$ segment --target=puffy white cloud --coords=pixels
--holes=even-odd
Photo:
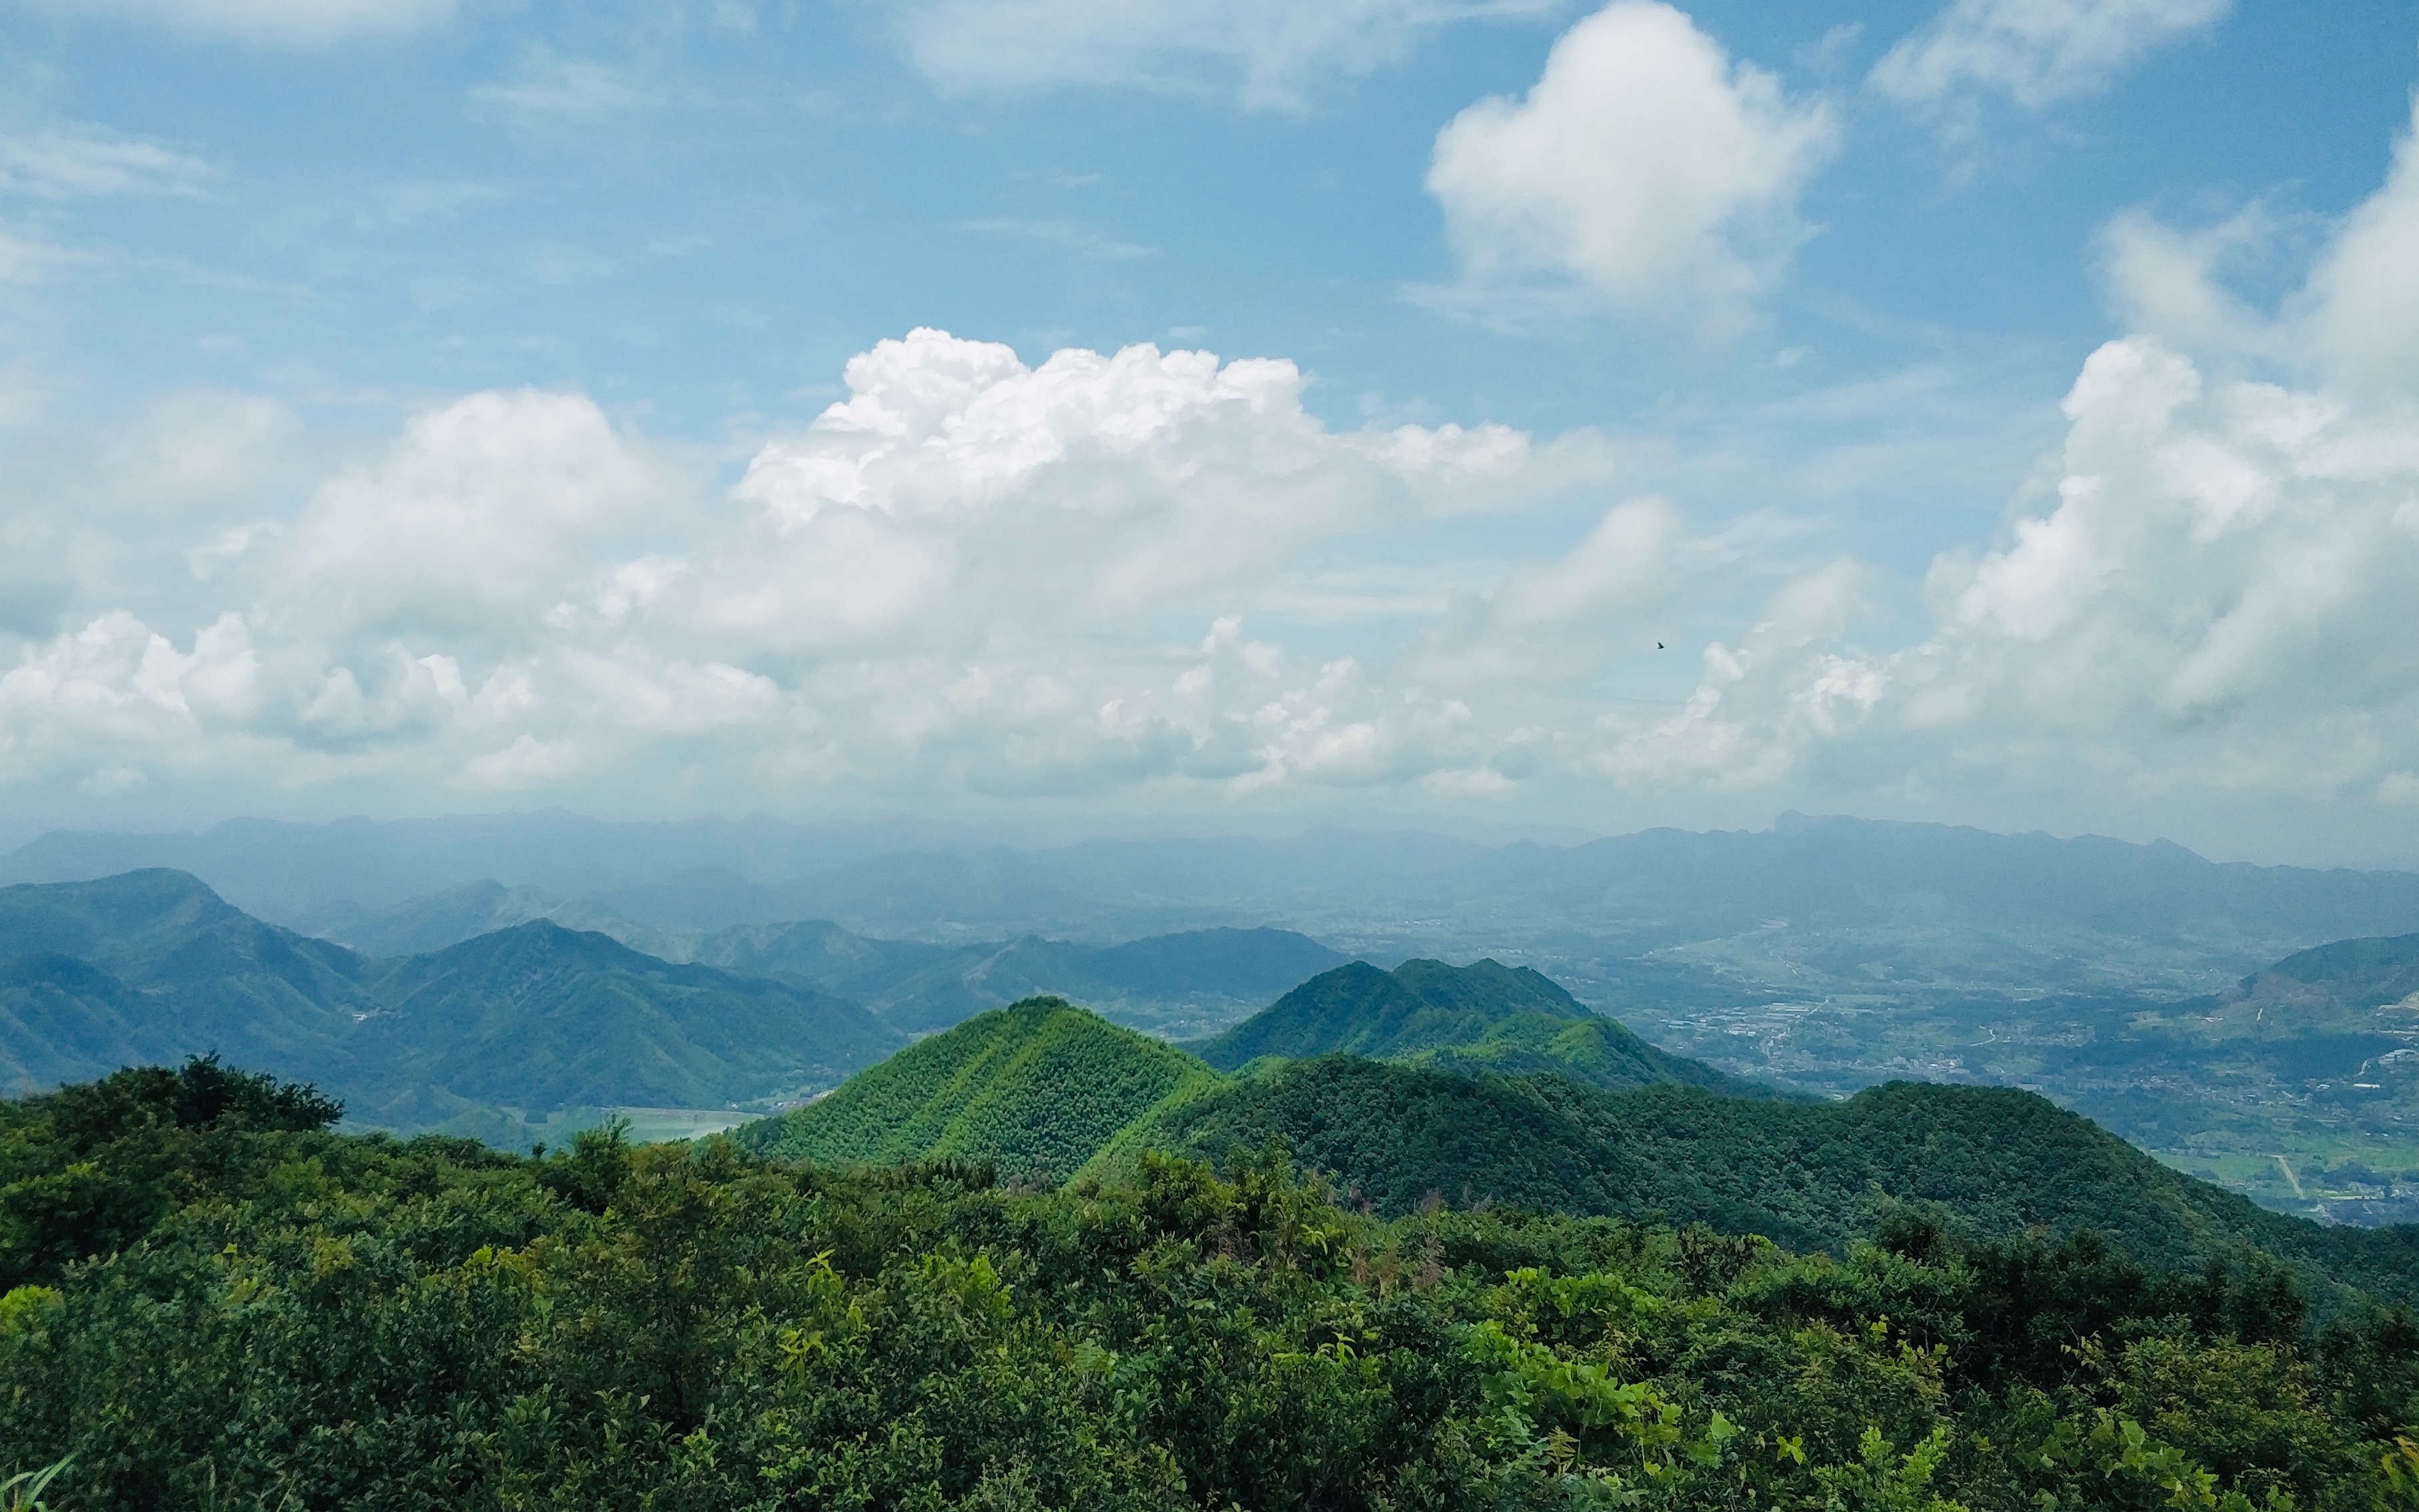
[[[1693,520],[1684,501],[1643,496],[1627,450],[1590,432],[1548,440],[1488,424],[1333,429],[1313,414],[1293,363],[1137,347],[1024,360],[1009,347],[919,330],[855,357],[841,399],[761,447],[729,488],[574,393],[488,392],[432,407],[369,451],[332,457],[291,411],[243,394],[186,393],[0,479],[0,559],[49,576],[0,588],[14,639],[0,664],[0,787],[25,801],[134,805],[207,788],[232,807],[278,807],[280,794],[529,795],[595,809],[795,807],[851,797],[931,805],[1122,799],[1137,806],[1456,803],[1567,817],[1616,801],[1956,806],[1988,794],[2099,818],[2161,796],[2353,809],[2379,826],[2419,812],[2419,646],[2406,607],[2419,557],[2419,343],[2405,323],[2410,147],[2388,185],[2344,222],[2300,292],[2265,313],[2224,293],[2226,258],[2263,234],[2256,215],[2192,235],[2132,216],[2109,231],[2111,287],[2143,329],[2093,353],[2066,398],[2067,438],[1995,538],[1942,554],[1918,604],[1803,517]]]
[[[643,456],[628,446],[593,402],[577,394],[522,391],[479,393],[413,420],[385,458],[333,477],[273,542],[277,609],[329,634],[431,632],[504,644],[519,643],[543,629],[542,612],[581,587],[600,557],[647,525],[647,513],[670,491]]]
[[[1903,719],[1910,730],[1956,732],[1967,763],[2042,779],[2042,761],[2151,787],[2233,790],[2315,797],[2368,796],[2419,753],[2419,640],[2408,628],[2410,584],[2419,580],[2419,414],[2244,378],[2207,377],[2191,360],[2147,338],[2129,338],[2094,352],[2066,402],[2072,424],[2053,508],[2017,520],[2004,544],[1978,557],[1944,559],[1934,574],[1942,628],[1891,669]]]
[[[2100,86],[2141,55],[2166,42],[2210,27],[2229,9],[2230,0],[1956,0],[1926,25],[1893,46],[1870,74],[1872,87],[1905,103],[1936,106],[1976,90],[2004,94],[2025,107],[2036,107]]]
[[[1246,108],[1295,108],[1321,77],[1363,73],[1402,58],[1422,36],[1441,25],[1472,17],[1532,14],[1550,9],[1555,0],[1333,0],[1315,6],[1278,0],[904,0],[898,22],[909,59],[932,83],[950,91],[1020,91],[1068,85],[1103,85],[1233,93]]]
[[[1412,427],[1337,436],[1302,409],[1303,378],[1291,363],[1132,347],[1114,354],[1067,349],[1028,369],[1009,348],[921,330],[853,359],[846,373],[850,397],[832,406],[802,434],[768,446],[751,464],[737,494],[762,511],[746,554],[691,580],[702,620],[718,630],[803,648],[912,635],[921,640],[1106,621],[1262,577],[1320,539],[1476,504],[1478,495],[1517,499],[1584,482],[1603,459],[1583,439],[1544,449],[1502,427]]]
[[[90,18],[104,16],[159,24],[186,33],[272,46],[318,46],[357,39],[404,35],[441,23],[456,13],[456,0],[18,0],[23,4]]]
[[[1635,320],[1698,323],[1718,338],[1737,330],[1804,233],[1794,212],[1802,185],[1834,149],[1838,131],[1826,105],[1788,98],[1774,76],[1728,55],[1681,11],[1653,0],[1619,0],[1571,28],[1553,47],[1538,82],[1522,100],[1490,99],[1466,109],[1439,134],[1427,179],[1465,268],[1464,296],[1488,300],[1525,288],[1581,289]]]
[[[2350,215],[2317,265],[2289,314],[2298,319],[2297,337],[2309,347],[2336,381],[2371,388],[2419,389],[2419,100],[2414,100],[2412,124],[2397,143],[2387,183]]]
[[[1466,705],[1400,688],[1349,656],[1305,659],[1243,634],[1230,606],[1323,545],[1582,493],[1603,484],[1610,452],[1584,434],[1544,444],[1497,426],[1331,430],[1302,408],[1303,377],[1289,363],[1134,347],[1115,353],[1066,350],[1030,367],[1007,347],[920,331],[861,354],[848,367],[849,396],[755,457],[739,486],[721,499],[578,395],[532,391],[479,393],[416,416],[379,453],[335,467],[287,506],[235,480],[274,476],[293,418],[273,405],[189,394],[88,445],[119,460],[91,477],[106,540],[157,535],[147,556],[72,547],[50,554],[88,563],[61,588],[60,629],[23,640],[8,702],[15,779],[164,789],[157,777],[319,785],[373,779],[501,792],[598,783],[624,795],[641,772],[711,772],[718,802],[808,782],[994,794],[1071,793],[1127,783],[1383,783],[1485,756]],[[59,495],[41,492],[8,519],[57,525]]]
[[[1826,778],[1901,793],[2009,792],[2103,807],[2183,795],[2385,814],[2406,801],[2419,765],[2419,642],[2410,611],[2419,564],[2419,325],[2412,301],[2419,250],[2419,176],[2406,137],[2388,183],[2344,220],[2302,289],[2265,315],[2224,290],[2224,255],[2265,234],[2256,211],[2191,236],[2132,214],[2111,227],[2112,292],[2143,330],[2092,352],[2063,403],[2069,428],[2047,482],[1988,548],[1943,552],[1926,584],[1935,627],[1899,652],[1856,652],[1839,628],[1737,656],[1717,647],[1688,711],[1641,735],[1625,730],[1609,764],[1625,778],[1667,777],[1694,762],[1721,780],[1805,781]]]
[[[1887,672],[1840,648],[1842,639],[1862,615],[1872,573],[1856,562],[1841,559],[1795,576],[1773,593],[1736,645],[1718,640],[1703,648],[1701,679],[1679,707],[1666,711],[1614,709],[1598,717],[1589,757],[1592,767],[1626,786],[1666,789],[1699,785],[1727,792],[1776,788],[1803,776],[1801,767],[1831,740],[1857,735],[1890,687]]]

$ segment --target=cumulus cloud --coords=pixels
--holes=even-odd
[[[335,634],[419,632],[517,640],[535,631],[539,613],[558,599],[565,564],[594,560],[622,540],[663,492],[662,486],[591,400],[578,394],[521,391],[480,393],[416,419],[379,463],[348,471],[326,484],[278,541],[275,570],[287,581],[286,599],[316,626]]]
[[[0,784],[27,801],[144,803],[207,786],[256,808],[292,792],[527,794],[590,808],[716,809],[873,798],[934,805],[1127,795],[1137,804],[1502,803],[1563,816],[1628,793],[1755,804],[1972,804],[1979,794],[2110,823],[2163,798],[2324,808],[2383,827],[2419,815],[2419,641],[2408,625],[2419,553],[2419,333],[2409,321],[2414,170],[2405,141],[2390,180],[2335,228],[2301,289],[2264,311],[2225,292],[2226,259],[2265,234],[2256,214],[2194,233],[2129,216],[2109,229],[2111,288],[2137,328],[2088,356],[2065,399],[2066,434],[1995,535],[1942,552],[1916,597],[1801,518],[1706,519],[1642,489],[1621,447],[1587,431],[1549,440],[1494,425],[1333,428],[1314,414],[1294,363],[1142,346],[1025,360],[1009,347],[921,329],[856,355],[840,398],[761,445],[732,486],[570,392],[488,392],[435,406],[366,452],[330,459],[295,414],[244,394],[187,394],[0,477],[0,559],[40,579],[0,579]]]
[[[2231,0],[1956,0],[1922,28],[1899,42],[1875,65],[1869,81],[1882,94],[1906,103],[1935,107],[1979,92],[1996,93],[2030,109],[2100,87],[2133,62],[2159,46],[2211,27],[2229,9]]]
[[[955,92],[1025,91],[1069,85],[1102,85],[1232,94],[1247,108],[1296,108],[1325,76],[1362,74],[1403,58],[1422,37],[1441,26],[1469,18],[1535,14],[1553,8],[1554,0],[1339,0],[1309,7],[1279,0],[910,0],[901,8],[901,37],[912,64],[937,86]]]
[[[1465,110],[1439,134],[1427,177],[1465,270],[1461,298],[1494,302],[1524,293],[1579,291],[1638,321],[1693,323],[1718,339],[1737,332],[1805,233],[1794,211],[1804,182],[1835,150],[1837,127],[1823,102],[1790,100],[1773,75],[1733,59],[1682,12],[1654,0],[1620,0],[1572,27],[1553,47],[1539,81],[1522,100],[1488,99]]]
[[[2419,389],[2419,100],[2411,122],[2396,143],[2386,182],[2341,221],[2314,261],[2303,285],[2272,312],[2257,309],[2226,286],[2230,263],[2267,252],[2277,227],[2257,203],[2211,227],[2180,231],[2138,209],[2116,216],[2105,236],[2111,297],[2132,329],[2184,351],[2215,358],[2266,360],[2328,390],[2372,395]]]
[[[2227,293],[2218,274],[2226,251],[2264,234],[2256,211],[2194,235],[2131,214],[2111,228],[2113,291],[2141,329],[2091,353],[2063,403],[2069,428],[2045,486],[1987,548],[1944,552],[1926,582],[1936,627],[1917,644],[1890,653],[1857,653],[1837,629],[1743,656],[1716,647],[1688,713],[1615,748],[1615,768],[1632,777],[1667,773],[1691,749],[1711,770],[1805,777],[1828,764],[1876,785],[2147,797],[2185,793],[2304,804],[2396,804],[2419,773],[2419,637],[2411,634],[2409,603],[2419,567],[2419,324],[2411,317],[2419,248],[2419,175],[2406,136],[2387,184],[2343,221],[2301,289],[2266,314]]]
[[[2387,183],[2350,215],[2318,263],[2288,316],[2297,323],[2297,333],[2338,381],[2371,388],[2419,388],[2419,101],[2414,101],[2412,122],[2396,145]]]
[[[189,34],[279,47],[312,47],[359,39],[401,36],[450,21],[457,8],[456,0],[20,0],[27,4],[87,18],[109,17],[157,24]]]
[[[528,391],[476,393],[415,417],[381,453],[335,469],[291,508],[265,517],[217,481],[248,449],[275,448],[284,412],[198,394],[96,446],[130,459],[111,487],[177,526],[150,566],[100,557],[61,594],[98,606],[23,640],[7,709],[19,780],[254,771],[303,785],[406,771],[476,792],[627,779],[636,764],[714,769],[726,795],[813,780],[1031,794],[1148,781],[1379,782],[1428,772],[1469,739],[1467,707],[1403,692],[1349,656],[1305,659],[1247,636],[1227,605],[1321,544],[1599,487],[1609,453],[1585,435],[1545,443],[1498,426],[1331,430],[1302,408],[1303,376],[1288,363],[1157,350],[1063,351],[1030,366],[1009,348],[921,330],[855,358],[844,400],[756,455],[736,489],[719,499],[578,394]],[[15,517],[57,520],[53,495]],[[54,540],[53,555],[76,563],[87,549]]]
[[[1317,540],[1465,506],[1479,487],[1516,498],[1585,478],[1590,453],[1583,443],[1542,452],[1505,428],[1415,427],[1337,436],[1302,409],[1303,377],[1291,363],[1132,347],[1114,354],[1067,349],[1028,369],[1009,348],[921,330],[853,359],[846,373],[850,393],[799,435],[770,445],[751,463],[738,496],[762,510],[748,558],[715,574],[717,583],[749,585],[708,611],[721,625],[805,645],[951,625],[932,611],[939,603],[1021,602],[1015,617],[1037,625],[1110,619],[1262,576]]]
[[[2126,338],[2094,352],[2065,403],[2071,425],[2055,507],[2017,520],[2007,542],[1974,559],[1945,558],[1934,577],[1943,626],[1895,670],[1911,728],[1964,731],[1971,759],[2024,766],[2053,747],[2069,762],[2133,780],[2326,796],[2370,791],[2419,754],[2419,639],[2408,634],[2409,586],[2419,579],[2419,426],[2409,410],[2375,410],[2328,393],[2204,374],[2190,359],[2148,338]]]

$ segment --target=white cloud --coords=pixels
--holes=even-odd
[[[582,124],[652,106],[657,98],[620,68],[593,60],[563,57],[543,48],[531,49],[510,78],[474,86],[469,95],[475,104],[500,112],[520,125],[540,127],[560,124]]]
[[[2136,209],[2115,216],[2103,235],[2110,298],[2133,331],[2162,335],[2190,349],[2207,352],[2273,353],[2282,349],[2270,321],[2224,288],[2219,272],[2227,259],[2261,249],[2275,228],[2256,205],[2210,228],[2182,233]]]
[[[2030,109],[2100,87],[2137,58],[2163,44],[2209,28],[2227,11],[2231,0],[1956,0],[1925,26],[1899,42],[1875,66],[1869,80],[1879,92],[1904,102],[1935,107],[1975,91],[1997,92]]]
[[[965,223],[963,229],[986,234],[1014,237],[1055,246],[1086,259],[1098,261],[1121,261],[1158,255],[1160,249],[1117,239],[1099,231],[1063,222],[1025,220],[1010,218],[987,218]]]
[[[1030,369],[1009,348],[922,330],[853,359],[846,373],[850,393],[800,435],[769,447],[751,463],[739,497],[762,508],[763,542],[718,578],[718,604],[700,612],[793,644],[844,641],[919,624],[929,635],[953,628],[937,606],[984,601],[1040,625],[1114,618],[1260,577],[1318,540],[1458,506],[1475,476],[1513,500],[1585,477],[1584,446],[1533,471],[1527,441],[1495,426],[1334,434],[1302,408],[1302,377],[1291,363],[1132,347],[1112,355],[1069,349]]]
[[[0,224],[0,287],[15,285],[30,285],[43,281],[61,269],[88,261],[89,255],[51,244],[16,236]]]
[[[272,46],[318,46],[362,38],[397,37],[449,22],[457,9],[456,0],[20,0],[24,3],[85,18],[103,16],[160,24],[185,33]]]
[[[1639,322],[1696,327],[1719,339],[1739,330],[1804,233],[1794,213],[1802,184],[1833,151],[1838,132],[1825,104],[1790,100],[1773,76],[1729,56],[1680,11],[1651,0],[1620,0],[1574,26],[1555,44],[1540,79],[1523,100],[1490,99],[1464,110],[1438,137],[1426,185],[1444,208],[1448,233],[1465,266],[1464,296],[1488,301],[1542,289],[1550,297],[1575,289]]]
[[[956,92],[1025,91],[1069,85],[1102,85],[1234,93],[1246,108],[1298,108],[1311,86],[1328,75],[1357,75],[1401,59],[1427,32],[1465,18],[1530,15],[1552,9],[1555,0],[1336,0],[1311,6],[1282,0],[907,0],[900,8],[901,34],[912,64],[937,86]]]
[[[349,470],[323,486],[277,545],[283,603],[324,633],[437,633],[511,644],[539,632],[541,613],[583,578],[600,555],[629,537],[665,491],[663,483],[587,397],[523,390],[478,393],[417,418],[377,465]]]
[[[2419,333],[2408,319],[2413,169],[2406,143],[2391,181],[2339,226],[2302,290],[2266,312],[2224,292],[2227,259],[2266,235],[2256,213],[2190,235],[2133,215],[2109,228],[2111,290],[2140,329],[2091,355],[2065,400],[2066,437],[1996,536],[1940,555],[1919,606],[1812,520],[1776,511],[1702,521],[1680,501],[1642,498],[1635,450],[1587,431],[1548,440],[1496,425],[1329,427],[1305,405],[1306,377],[1289,362],[1140,347],[1043,358],[923,329],[856,355],[841,399],[763,445],[730,489],[575,393],[488,392],[430,408],[370,451],[331,458],[294,413],[239,394],[186,394],[0,478],[0,559],[48,576],[0,584],[16,638],[0,676],[0,783],[23,801],[156,804],[205,788],[257,808],[284,794],[524,793],[602,810],[1124,800],[1146,806],[1447,803],[1564,816],[1616,801],[1969,808],[1982,799],[2106,825],[2161,800],[2339,810],[2408,833],[2419,751],[2419,642],[2407,623],[2419,547]]]
[[[2342,220],[2314,262],[2303,284],[2273,313],[2256,309],[2226,286],[2228,260],[2265,252],[2277,228],[2257,204],[2196,233],[2179,231],[2136,209],[2115,217],[2105,236],[2112,297],[2132,329],[2186,351],[2234,360],[2257,358],[2297,370],[2301,378],[2329,390],[2365,395],[2419,391],[2419,100],[2414,100],[2411,121],[2396,144],[2387,181]]]
[[[2419,577],[2419,419],[2404,409],[2371,409],[2327,393],[2204,374],[2193,362],[2148,338],[2127,338],[2093,353],[2066,402],[2072,424],[2053,508],[2018,519],[2005,543],[1975,559],[1946,558],[1934,574],[1942,628],[1892,670],[1909,728],[1957,732],[1970,763],[2034,771],[2047,760],[2145,784],[2323,796],[2371,790],[2419,749],[2419,639],[2409,632],[2410,587]]]
[[[2419,391],[2419,100],[2414,100],[2411,124],[2397,143],[2387,183],[2350,215],[2313,270],[2306,286],[2288,313],[2298,323],[2297,333],[2338,381],[2371,389],[2381,387]]]
[[[117,490],[116,534],[164,533],[175,546],[146,566],[103,553],[66,592],[107,606],[62,611],[66,629],[26,639],[0,705],[12,734],[4,769],[19,783],[142,780],[147,795],[203,780],[286,784],[420,780],[486,792],[630,784],[643,772],[711,773],[716,802],[815,783],[999,794],[1078,793],[1139,782],[1355,785],[1410,780],[1486,753],[1467,705],[1401,688],[1350,656],[1304,659],[1243,634],[1228,605],[1323,544],[1599,487],[1610,454],[1584,435],[1544,444],[1497,426],[1331,431],[1302,408],[1303,377],[1289,363],[1135,347],[1111,354],[1069,349],[1030,367],[1008,348],[920,330],[851,362],[848,397],[757,456],[735,493],[719,501],[578,395],[537,392],[475,393],[414,418],[381,453],[340,467],[272,517],[227,480],[276,452],[290,416],[221,397],[194,395],[94,446],[131,459],[96,485]],[[57,520],[47,501],[18,518]]]
[[[1829,775],[1896,792],[2008,792],[2118,813],[2124,804],[2180,796],[2364,811],[2402,799],[2419,754],[2419,638],[2411,628],[2412,587],[2419,578],[2419,175],[2406,136],[2387,184],[2343,221],[2301,289],[2268,314],[2227,293],[2218,274],[2228,253],[2257,245],[2269,228],[2255,209],[2200,234],[2180,234],[2134,213],[2109,231],[2111,290],[2138,330],[2092,352],[2064,402],[2068,434],[2043,486],[1988,548],[1943,552],[1926,584],[1936,625],[1918,643],[1890,654],[1852,650],[1841,627],[1736,655],[1718,647],[1687,713],[1644,733],[1624,729],[1610,762],[1629,780],[1699,768],[1781,784]]]
[[[148,193],[193,193],[209,177],[209,165],[200,159],[146,140],[127,137],[89,125],[63,123],[25,131],[0,132],[0,191],[53,199]]]
[[[1557,559],[1518,565],[1484,594],[1464,594],[1414,649],[1407,670],[1421,682],[1461,689],[1523,684],[1566,685],[1595,673],[1620,642],[1640,653],[1655,642],[1654,617],[1671,605],[1685,584],[1675,559],[1687,527],[1682,514],[1664,500],[1644,500],[1615,506],[1588,533]]]

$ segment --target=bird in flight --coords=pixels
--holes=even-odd
[[[1658,651],[1666,649],[1665,644],[1659,640],[1656,643],[1656,648]]]

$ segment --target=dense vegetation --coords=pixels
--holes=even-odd
[[[325,1132],[336,1110],[309,1092],[200,1065],[121,1074],[0,1108],[0,1477],[68,1461],[46,1493],[53,1508],[279,1507],[1557,1508],[1608,1505],[1955,1510],[2419,1506],[2419,1329],[2407,1312],[2361,1304],[2315,1325],[2288,1273],[2248,1252],[2183,1273],[2143,1268],[2098,1237],[1973,1239],[1926,1208],[1898,1211],[1840,1257],[1615,1219],[1437,1209],[1385,1220],[1335,1204],[1273,1150],[1206,1164],[1151,1156],[1125,1182],[1014,1190],[965,1161],[857,1171],[755,1161],[729,1142],[633,1149],[602,1133],[541,1160],[433,1138],[406,1143]]]
[[[1619,1025],[1586,1011],[1543,976],[1485,961],[1464,968],[1416,960],[1390,974],[1358,962],[1320,975],[1226,1035],[1195,1046],[1177,1048],[1119,1026],[1055,996],[1035,997],[973,1018],[853,1077],[836,1092],[778,1118],[741,1127],[732,1136],[750,1150],[794,1159],[880,1164],[944,1157],[981,1159],[1016,1177],[1064,1180],[1101,1161],[1130,1159],[1154,1141],[1184,1143],[1194,1128],[1223,1131],[1237,1119],[1261,1118],[1265,1092],[1240,1092],[1188,1047],[1293,1088],[1271,1044],[1307,1055],[1337,1042],[1453,1072],[1544,1071],[1591,1085],[1621,1088],[1676,1081],[1764,1091],[1644,1045]],[[1463,1187],[1500,1196],[1508,1176],[1482,1160],[1454,1174]],[[1398,1170],[1425,1170],[1415,1159]]]
[[[2172,1170],[2048,1100],[2012,1089],[1898,1083],[1823,1104],[1726,1097],[1669,1084],[1610,1093],[1549,1075],[1466,1077],[1335,1056],[1293,1064],[1163,1114],[1135,1141],[1207,1153],[1277,1139],[1381,1211],[1398,1214],[1441,1198],[1460,1207],[1487,1200],[1542,1210],[1710,1224],[1728,1232],[1756,1232],[1802,1248],[1841,1248],[1904,1199],[1943,1203],[1983,1236],[2090,1227],[2116,1237],[2136,1255],[2185,1267],[2255,1244],[2323,1274],[2394,1296],[2419,1299],[2419,1227],[2339,1228],[2272,1212],[2242,1197]]]
[[[1062,1180],[1077,1173],[1131,1125],[1212,1090],[1222,1080],[1207,1066],[1184,1053],[1053,997],[1040,997],[977,1016],[854,1077],[836,1092],[807,1106],[737,1130],[738,1142],[759,1153],[821,1162],[886,1164],[948,1157],[983,1161],[1012,1176]]]
[[[1459,1070],[1550,1071],[1602,1088],[1631,1088],[1656,1082],[1678,1082],[1751,1095],[1766,1090],[1697,1061],[1659,1052],[1618,1023],[1589,1011],[1551,980],[1530,968],[1508,968],[1488,958],[1459,968],[1434,960],[1413,959],[1388,973],[1363,962],[1348,963],[1303,982],[1257,1014],[1212,1039],[1192,1045],[1210,1065],[1228,1072],[1269,1057],[1293,1058],[1340,1053],[1373,1058],[1422,1060]]]

